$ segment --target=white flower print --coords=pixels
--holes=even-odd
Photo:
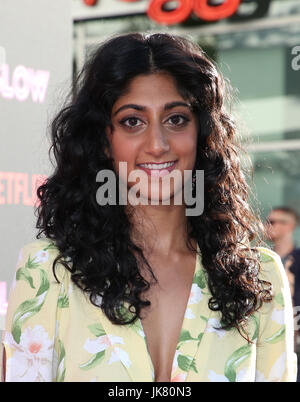
[[[272,313],[272,320],[281,325],[285,324],[284,323],[285,316],[284,315],[284,310],[278,310],[275,308]]]
[[[236,374],[236,382],[251,382],[251,378],[249,378],[249,370],[245,369],[241,369],[243,370],[239,370]]]
[[[195,316],[191,308],[188,308],[186,309],[185,318],[191,319],[194,319],[195,317]]]
[[[215,371],[211,370],[209,370],[208,377],[211,382],[229,382],[228,378],[224,375],[217,374]]]
[[[225,375],[217,374],[215,371],[211,370],[210,369],[208,376],[209,380],[212,382],[229,382],[229,380]],[[247,376],[248,371],[244,369],[237,372],[236,377],[236,382],[244,382],[249,381],[249,380]]]
[[[111,335],[104,335],[96,338],[97,339],[92,339],[88,338],[85,343],[84,345],[84,349],[88,351],[89,353],[94,354],[95,354],[102,351],[115,344],[124,344],[123,338],[117,336]]]
[[[61,293],[64,294],[65,292],[65,286],[63,282],[61,285]]]
[[[32,329],[29,327],[25,329],[22,333],[19,344],[17,344],[9,332],[5,332],[4,343],[7,344],[13,351],[13,355],[7,361],[7,371],[6,382],[35,382],[52,381],[52,368],[53,346],[53,340],[50,340],[48,334],[41,325],[37,325]]]
[[[71,282],[69,285],[68,293],[68,297],[73,291],[73,287]]]
[[[49,257],[49,255],[48,250],[42,250],[38,251],[35,255],[35,261],[33,262],[39,263],[43,263],[48,261]]]
[[[255,382],[267,382],[267,380],[264,374],[265,373],[263,373],[258,370],[257,369],[255,376]]]
[[[188,305],[193,304],[198,304],[201,300],[203,296],[202,293],[201,289],[195,282],[193,285],[192,283],[191,293],[188,301]]]
[[[145,334],[143,330],[141,329],[137,331],[140,336],[144,338],[145,338]]]
[[[269,382],[280,382],[284,373],[286,366],[286,352],[285,352],[280,355],[280,356],[276,361],[272,367],[269,374]]]
[[[114,362],[118,361],[122,361],[122,362],[127,368],[130,367],[131,363],[128,353],[126,352],[122,349],[118,347],[115,347],[112,352],[111,356],[108,362],[108,364],[112,364]]]
[[[205,330],[205,333],[210,333],[215,332],[218,336],[220,338],[224,337],[226,335],[226,331],[221,329],[214,329],[221,327],[220,321],[219,320],[215,318],[212,318],[208,320],[207,326]]]
[[[264,377],[266,376],[261,372],[256,370],[256,374],[255,381],[258,382],[280,382],[282,379],[286,366],[286,352],[285,352],[280,355],[280,356],[275,362],[270,371],[268,377]]]

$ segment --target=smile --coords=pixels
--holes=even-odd
[[[176,161],[172,161],[172,162],[161,163],[159,164],[153,163],[141,164],[138,166],[145,168],[158,170],[161,169],[165,169],[172,166],[176,163]]]
[[[137,165],[140,169],[144,170],[148,175],[153,176],[158,176],[156,175],[162,176],[166,175],[174,169],[177,162],[177,159],[176,161],[172,161],[161,163],[145,163]]]

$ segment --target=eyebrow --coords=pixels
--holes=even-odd
[[[139,111],[145,111],[147,108],[145,106],[134,104],[125,104],[116,110],[113,115],[114,116],[122,110],[129,108],[132,108]],[[187,103],[180,101],[175,101],[173,102],[167,103],[164,105],[164,109],[165,111],[173,108],[177,106],[183,106],[188,108],[189,110],[191,107],[192,106],[188,103]]]

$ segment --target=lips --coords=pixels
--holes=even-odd
[[[150,176],[164,176],[170,173],[175,167],[176,166],[177,160],[173,161],[171,161],[160,163],[152,163],[154,162],[148,163],[138,164],[137,166],[142,170],[143,170]]]

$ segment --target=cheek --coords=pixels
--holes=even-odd
[[[193,168],[196,159],[197,143],[197,135],[193,133],[190,133],[190,134],[182,136],[176,138],[172,145],[172,148],[181,159],[192,168]]]
[[[124,161],[128,163],[128,165],[132,165],[135,163],[138,153],[138,146],[137,142],[130,138],[125,137],[117,134],[118,133],[114,133],[112,137],[111,144],[112,156],[116,164],[117,163],[121,161]]]

